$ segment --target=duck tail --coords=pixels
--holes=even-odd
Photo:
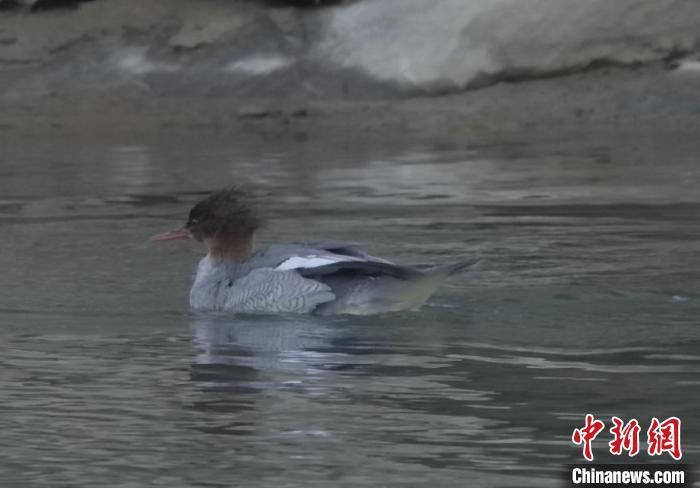
[[[481,260],[477,258],[470,258],[452,264],[436,266],[422,271],[422,277],[410,280],[410,286],[405,287],[402,299],[402,309],[418,310],[423,303],[433,294],[444,280],[449,277],[463,271],[472,270]]]

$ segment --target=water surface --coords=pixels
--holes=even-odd
[[[638,418],[645,429],[651,417],[682,417],[685,461],[697,460],[700,449],[700,353],[700,248],[698,143],[689,138],[658,134],[491,144],[472,142],[436,146],[375,141],[362,145],[331,145],[309,139],[265,142],[195,137],[132,143],[49,140],[3,146],[0,185],[0,441],[2,479],[7,486],[125,487],[306,486],[556,486],[563,466],[582,459],[568,439],[585,414]],[[485,259],[478,273],[456,277],[419,312],[366,317],[235,316],[194,314],[187,309],[187,294],[199,250],[190,243],[155,246],[146,241],[150,235],[182,224],[189,207],[209,190],[240,181],[254,184],[267,223],[262,242],[323,238],[364,243],[372,253],[404,263],[447,262],[475,254]],[[593,449],[597,459],[606,460],[605,438]]]

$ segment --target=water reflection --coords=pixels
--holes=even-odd
[[[426,343],[427,337],[410,326],[379,330],[375,320],[344,318],[323,322],[319,319],[299,318],[233,318],[211,315],[197,315],[192,324],[197,353],[191,368],[191,379],[196,382],[202,398],[192,407],[204,411],[236,412],[255,409],[254,420],[245,426],[239,418],[234,429],[228,424],[220,433],[249,435],[251,429],[266,431],[279,421],[278,409],[284,409],[283,417],[318,419],[292,428],[286,421],[280,434],[290,438],[301,437],[343,438],[343,442],[356,443],[361,437],[364,448],[382,453],[386,445],[394,445],[392,457],[397,462],[437,467],[479,465],[484,469],[495,469],[494,452],[487,441],[499,430],[513,442],[527,442],[531,429],[512,428],[508,420],[482,415],[483,409],[509,409],[495,401],[495,391],[475,389],[475,378],[459,366],[460,361],[441,355],[449,346],[434,337]],[[499,457],[501,469],[518,462],[510,455]],[[351,410],[353,421],[349,423],[342,419]],[[265,400],[270,396],[276,399],[272,406]],[[303,413],[295,409],[303,404]]]

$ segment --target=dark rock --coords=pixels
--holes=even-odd
[[[309,113],[308,109],[304,108],[300,108],[292,111],[288,114],[292,117],[301,118],[308,117]]]
[[[281,111],[269,108],[264,106],[251,104],[252,105],[245,105],[239,108],[237,113],[239,118],[262,118],[277,117],[281,115]]]

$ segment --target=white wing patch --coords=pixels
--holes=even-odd
[[[361,258],[356,258],[351,256],[329,255],[310,255],[308,256],[295,256],[287,259],[281,263],[274,269],[279,271],[286,270],[304,268],[313,268],[339,262],[346,262],[350,261],[355,262],[367,261]]]

